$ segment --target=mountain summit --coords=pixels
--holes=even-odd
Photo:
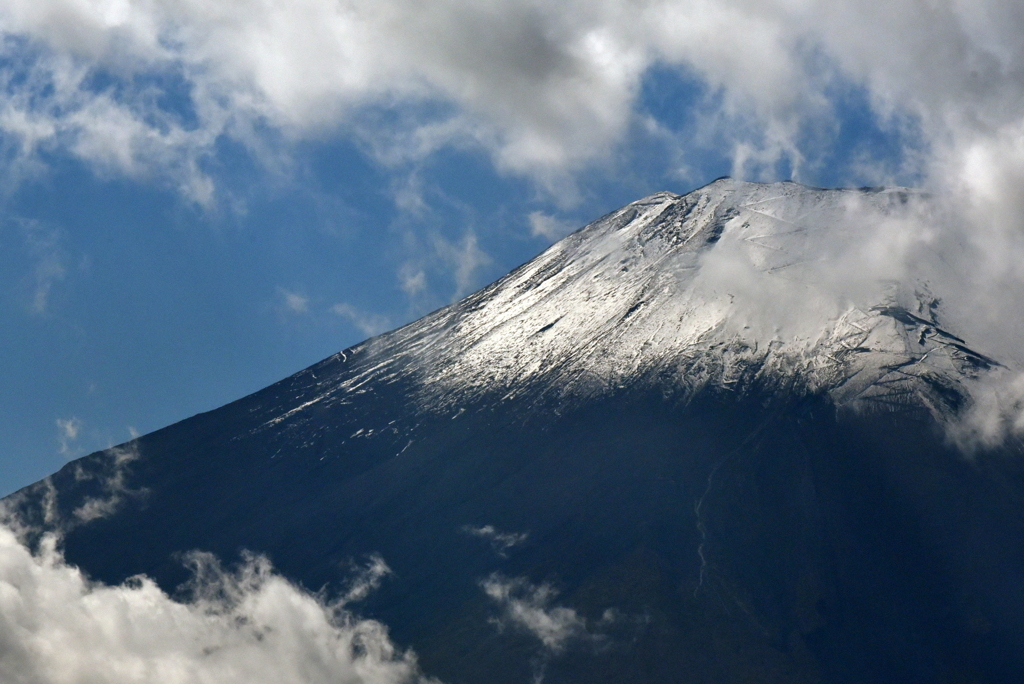
[[[933,253],[878,255],[879,237],[900,229],[925,198],[911,190],[818,190],[794,184],[750,184],[724,179],[684,196],[658,192],[597,220],[485,289],[396,331],[359,344],[248,397],[77,462],[6,500],[25,531],[61,531],[68,560],[108,583],[145,572],[169,590],[187,579],[179,554],[201,548],[231,562],[244,549],[267,554],[283,574],[314,588],[340,592],[352,561],[377,553],[394,573],[361,609],[389,625],[396,641],[419,654],[424,671],[446,682],[969,682],[1015,681],[1024,675],[1024,465],[1017,442],[964,457],[943,431],[973,404],[978,381],[1012,362],[994,358],[947,316],[939,289],[949,269]]]
[[[942,317],[941,300],[930,291],[927,263],[898,282],[835,271],[858,268],[879,221],[896,224],[921,195],[905,189],[850,191],[820,190],[791,183],[755,184],[722,179],[684,197],[664,192],[639,200],[583,228],[492,285],[413,324],[341,353],[308,371],[317,378],[291,399],[290,413],[269,419],[274,426],[311,408],[340,401],[356,386],[405,379],[418,386],[416,408],[433,413],[460,409],[466,402],[505,400],[529,392],[536,400],[557,399],[562,405],[586,401],[627,387],[652,386],[689,397],[711,387],[741,392],[766,389],[786,397],[826,393],[837,406],[862,410],[922,410],[946,420],[969,399],[968,380],[1000,363],[975,350]]]

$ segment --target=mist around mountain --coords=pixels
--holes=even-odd
[[[909,189],[822,190],[791,184],[749,184],[723,179],[685,196],[659,192],[585,226],[488,288],[398,330],[368,340],[241,400],[80,460],[4,501],[12,532],[0,538],[9,606],[22,606],[0,636],[19,660],[3,660],[13,681],[94,681],[93,648],[119,666],[98,681],[411,681],[430,676],[444,682],[1007,682],[1024,676],[1024,455],[1019,437],[1022,357],[1013,333],[990,316],[972,283],[969,247],[941,243],[928,223],[939,220],[933,199]],[[67,604],[79,607],[74,620],[57,617]],[[63,644],[67,663],[47,670]]]

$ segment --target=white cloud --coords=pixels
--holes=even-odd
[[[194,556],[195,574],[190,602],[174,602],[150,580],[140,577],[115,587],[90,582],[75,568],[65,564],[51,538],[45,539],[39,556],[33,556],[7,528],[0,528],[0,653],[0,680],[14,684],[231,684],[242,682],[276,684],[330,682],[353,684],[393,684],[431,681],[420,673],[413,655],[393,646],[382,623],[357,618],[341,604],[327,604],[273,573],[266,559],[252,558],[236,573],[225,572],[208,556]]]
[[[491,257],[479,247],[476,235],[472,232],[467,232],[460,241],[450,241],[438,235],[434,235],[434,248],[437,259],[450,272],[455,285],[455,297],[462,297],[480,285],[476,280],[478,270],[492,262]]]
[[[44,256],[37,261],[34,270],[35,285],[30,306],[32,312],[36,314],[44,314],[48,309],[51,290],[56,283],[64,279],[66,270],[59,256],[52,253]]]
[[[562,221],[552,216],[540,211],[535,211],[527,215],[531,230],[531,235],[538,237],[543,237],[549,240],[554,241],[560,239],[565,236],[573,230],[574,226],[566,221]]]
[[[65,532],[73,526],[109,516],[116,511],[126,497],[144,497],[148,491],[144,489],[130,489],[127,483],[129,466],[140,458],[137,445],[133,443],[108,449],[101,467],[98,471],[94,468],[88,469],[80,462],[76,463],[74,473],[77,481],[92,480],[100,482],[101,495],[86,498],[72,513],[74,520],[63,522],[57,526]]]
[[[788,159],[798,175],[822,153],[800,142],[809,130],[834,128],[835,93],[862,86],[883,126],[912,116],[920,125],[931,153],[923,168],[935,173],[939,158],[951,163],[954,178],[968,171],[971,150],[1004,137],[1020,140],[1024,15],[1014,0],[904,0],[881,7],[863,0],[794,2],[783,0],[570,0],[558,4],[531,0],[447,0],[426,5],[404,0],[302,0],[285,4],[237,0],[212,4],[195,0],[112,2],[65,0],[12,0],[0,8],[5,64],[0,119],[11,159],[30,160],[36,151],[59,146],[102,167],[131,175],[164,174],[197,201],[209,201],[212,188],[202,166],[219,135],[229,135],[258,151],[262,147],[257,130],[268,125],[291,140],[343,129],[387,159],[415,158],[446,145],[477,144],[490,151],[497,166],[558,187],[558,179],[609,155],[637,121],[637,94],[651,66],[685,70],[720,95],[715,111],[702,113],[732,152],[737,173],[764,174],[778,159]],[[373,111],[397,112],[398,125],[384,123]],[[146,77],[156,74],[172,77],[173,89]],[[999,147],[1000,155],[1020,160],[1013,145]]]
[[[587,635],[586,622],[574,609],[552,604],[557,592],[549,584],[534,585],[524,578],[507,578],[499,574],[493,574],[481,583],[485,593],[503,608],[502,620],[499,624],[508,623],[525,630],[540,640],[544,647],[554,653],[561,652],[570,640]]]
[[[367,564],[361,568],[353,564],[351,568],[353,572],[353,578],[349,583],[344,594],[344,602],[349,603],[363,600],[380,586],[384,578],[390,576],[393,572],[380,555],[374,554],[369,557]]]
[[[264,122],[294,138],[347,124],[358,134],[365,107],[452,102],[461,110],[450,116],[416,121],[402,138],[430,150],[445,141],[474,140],[491,148],[499,165],[518,171],[554,172],[577,159],[600,155],[629,120],[629,104],[644,62],[638,48],[625,44],[583,5],[572,8],[584,18],[581,26],[563,11],[538,3],[501,2],[486,6],[461,1],[415,6],[405,0],[377,3],[307,0],[279,5],[241,0],[213,5],[199,2],[93,3],[53,0],[7,3],[1,11],[7,55],[15,57],[5,71],[9,90],[0,114],[0,125],[11,139],[14,157],[28,157],[41,148],[60,146],[103,167],[137,176],[163,170],[197,201],[208,201],[209,182],[199,167],[219,134],[227,133],[258,148],[253,131]],[[195,125],[157,97],[158,92],[137,75],[174,73],[186,82],[178,105],[192,110]],[[113,76],[119,87],[104,89],[90,80],[98,72]],[[378,137],[371,129],[367,142],[383,146],[393,136]]]
[[[90,490],[97,493],[85,497],[71,512],[70,516],[62,514],[56,489],[50,476],[29,488],[12,494],[0,503],[0,529],[4,526],[25,535],[37,536],[43,531],[34,528],[32,523],[18,512],[26,501],[35,497],[42,501],[43,521],[46,528],[62,535],[81,524],[111,515],[129,498],[144,498],[148,493],[147,489],[130,487],[128,481],[131,464],[141,458],[136,443],[129,443],[108,449],[95,459],[74,461],[70,466],[76,482],[91,481],[98,484]],[[57,423],[62,454],[68,457],[74,456],[74,443],[78,438],[84,423],[76,417],[66,419],[57,419]]]
[[[378,335],[392,328],[393,326],[389,317],[383,315],[365,312],[347,303],[337,303],[330,308],[331,312],[348,320],[362,333],[370,337]]]
[[[56,423],[58,427],[59,435],[62,439],[72,440],[77,439],[77,437],[82,425],[82,421],[76,417],[72,417],[68,419],[57,419]]]
[[[634,121],[635,100],[645,71],[655,63],[687,67],[725,91],[732,116],[760,120],[768,154],[790,149],[803,116],[828,110],[819,89],[825,79],[808,70],[799,45],[816,40],[816,23],[783,3],[624,1],[545,3],[528,0],[502,0],[486,4],[455,0],[425,5],[399,0],[372,3],[305,0],[281,5],[240,0],[212,5],[194,0],[115,4],[66,0],[8,2],[2,12],[8,55],[34,54],[7,67],[8,93],[0,122],[22,156],[47,146],[59,145],[104,167],[139,176],[163,169],[193,198],[207,202],[210,186],[200,167],[218,135],[226,133],[258,148],[254,130],[264,122],[295,138],[342,126],[390,159],[418,156],[447,144],[472,142],[489,149],[499,167],[555,184],[560,175],[608,155]],[[423,109],[397,129],[380,130],[369,110],[410,106]],[[183,81],[176,107],[160,101],[158,88],[135,76],[168,73]],[[99,88],[90,80],[97,71],[114,76],[118,88]],[[195,122],[177,110],[188,109]]]
[[[491,525],[486,525],[477,527],[466,525],[461,528],[464,533],[487,540],[498,555],[504,558],[510,549],[525,542],[528,538],[528,533],[501,532]]]
[[[281,297],[284,306],[287,311],[298,314],[307,313],[309,309],[309,301],[308,297],[292,291],[279,287],[278,292]]]
[[[409,297],[417,296],[425,290],[427,282],[426,274],[424,270],[410,263],[403,266],[398,273],[401,288]]]
[[[58,431],[59,453],[66,456],[70,456],[73,452],[73,444],[78,438],[80,432],[83,426],[83,421],[75,416],[65,419],[56,419],[55,423]]]
[[[406,233],[406,251],[412,255],[397,271],[400,287],[413,300],[451,286],[451,294],[444,298],[450,301],[464,296],[483,284],[480,280],[480,270],[492,263],[492,258],[480,247],[476,234],[468,229],[460,238],[450,239],[436,232],[423,238],[410,231]],[[436,306],[437,302],[428,296],[430,306]]]
[[[68,272],[67,264],[68,256],[62,245],[62,236],[61,231],[47,227],[35,220],[16,219],[11,222],[21,235],[28,260],[32,263],[31,271],[22,278],[21,288],[27,310],[38,317],[50,312],[51,296],[55,287],[67,278]]]
[[[0,102],[0,131],[3,135],[3,154],[9,174],[6,184],[39,171],[39,154],[61,149],[88,162],[101,174],[121,174],[136,178],[154,178],[178,188],[188,198],[204,205],[212,201],[212,183],[200,169],[202,159],[207,156],[217,135],[225,130],[225,112],[211,112],[203,118],[203,126],[190,128],[159,104],[161,91],[132,77],[160,73],[175,66],[136,61],[139,56],[131,53],[120,66],[68,51],[63,43],[50,48],[39,43],[37,35],[28,34],[28,40],[14,39],[8,30],[0,43],[0,56],[5,64],[0,69],[4,95]],[[98,74],[112,68],[118,88],[97,89],[93,84]]]
[[[953,442],[969,455],[981,448],[997,447],[1009,437],[1024,435],[1024,373],[998,369],[985,382],[977,384],[973,389],[973,402],[959,421],[949,427],[949,436]]]

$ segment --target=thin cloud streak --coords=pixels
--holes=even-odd
[[[527,541],[529,534],[525,532],[520,533],[514,532],[501,532],[492,525],[476,526],[466,525],[461,528],[462,532],[471,536],[487,540],[496,554],[502,558],[507,558],[509,550]]]
[[[78,438],[84,422],[79,418],[74,416],[64,419],[57,418],[55,422],[58,434],[57,437],[59,445],[58,452],[66,457],[70,457],[74,452],[74,445]]]
[[[309,312],[309,298],[303,295],[280,287],[277,289],[282,298],[285,309],[291,313],[300,314]]]
[[[342,302],[334,304],[330,309],[331,313],[346,319],[358,330],[368,337],[376,336],[394,327],[389,317],[382,315],[364,311],[350,304]]]

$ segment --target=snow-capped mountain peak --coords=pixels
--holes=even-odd
[[[973,347],[968,335],[945,317],[940,292],[933,292],[929,277],[945,267],[920,238],[923,195],[908,189],[821,190],[792,183],[760,184],[721,179],[687,195],[660,192],[630,204],[582,228],[495,283],[408,326],[363,343],[315,366],[305,384],[293,386],[293,408],[285,415],[269,417],[267,426],[301,416],[310,407],[326,408],[379,383],[413,382],[417,411],[452,413],[484,396],[490,403],[527,395],[537,406],[553,398],[565,405],[632,388],[654,386],[683,399],[710,388],[742,393],[759,389],[778,397],[827,394],[839,409],[924,412],[947,422],[971,404],[971,383],[1001,364]]]
[[[895,281],[867,268],[843,281],[843,273],[883,221],[898,222],[919,197],[909,190],[817,190],[792,183],[754,184],[722,179],[686,196],[663,192],[641,199],[583,228],[488,288],[395,334],[417,339],[425,389],[432,402],[460,402],[466,393],[494,392],[497,387],[511,394],[538,383],[566,398],[601,394],[638,381],[657,382],[688,393],[712,386],[740,389],[753,384],[830,393],[838,405],[882,409],[917,407],[945,415],[964,400],[963,380],[996,365],[941,322],[941,303],[922,279],[925,269]]]

